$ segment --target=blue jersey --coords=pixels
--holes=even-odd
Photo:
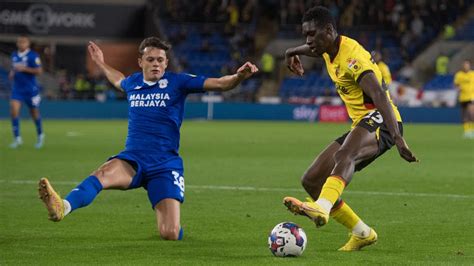
[[[34,74],[18,71],[14,71],[13,89],[14,91],[23,92],[36,92],[39,90],[36,78]],[[30,49],[25,50],[27,51],[21,52],[16,51],[12,53],[11,57],[13,70],[15,66],[20,65],[32,68],[36,68],[41,67],[41,62],[38,54]]]
[[[126,93],[129,106],[128,136],[127,137],[125,151],[146,151],[149,155],[166,153],[177,154],[179,149],[180,129],[184,114],[184,107],[186,96],[190,93],[195,93],[204,92],[203,85],[206,77],[180,73],[165,72],[161,79],[153,83],[144,81],[143,74],[140,72],[131,75],[121,82],[121,86]]]

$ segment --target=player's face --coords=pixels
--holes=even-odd
[[[306,38],[306,43],[310,48],[312,52],[321,55],[324,53],[328,52],[329,45],[333,44],[331,38],[330,40],[331,34],[329,31],[328,27],[318,27],[314,21],[307,21],[302,24],[303,34]]]
[[[24,51],[29,48],[30,44],[30,42],[28,38],[24,37],[19,37],[17,40],[17,47],[20,52]]]
[[[139,66],[142,68],[144,79],[148,81],[156,81],[160,79],[163,75],[168,64],[168,59],[164,50],[154,47],[146,47],[143,54],[141,58],[138,59]]]
[[[466,72],[470,71],[471,67],[470,63],[469,61],[465,61],[463,64],[463,68],[465,72],[466,70]]]

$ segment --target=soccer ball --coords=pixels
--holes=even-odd
[[[291,222],[283,222],[276,225],[271,232],[268,238],[268,243],[270,251],[277,257],[284,257],[291,256],[293,257],[301,255],[305,249],[307,242],[307,238],[305,233],[303,229],[296,224]]]

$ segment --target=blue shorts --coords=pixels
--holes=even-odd
[[[23,102],[30,108],[39,108],[41,100],[41,97],[39,93],[39,90],[27,91],[22,91],[12,90],[11,99],[13,100],[17,100]]]
[[[184,191],[185,191],[183,162],[180,156],[176,154],[158,155],[152,155],[145,151],[138,152],[136,151],[122,151],[120,154],[110,157],[109,160],[116,158],[123,160],[130,164],[136,171],[136,173],[129,188],[132,189],[142,187],[146,189],[148,193],[148,197],[153,208],[162,200],[168,198],[175,199],[182,203],[184,202]]]

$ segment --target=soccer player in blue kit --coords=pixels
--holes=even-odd
[[[12,62],[12,69],[9,74],[9,78],[13,81],[12,92],[10,100],[10,109],[12,128],[14,137],[14,141],[10,145],[11,148],[17,148],[23,144],[20,132],[19,116],[22,102],[23,102],[29,107],[31,116],[35,124],[37,132],[37,140],[35,147],[38,149],[43,146],[45,136],[42,127],[42,122],[39,109],[41,98],[38,85],[36,80],[36,76],[42,73],[41,61],[38,54],[30,49],[30,41],[28,37],[24,36],[17,37],[17,46],[18,50],[13,52],[11,56]]]
[[[149,199],[156,215],[158,231],[162,238],[168,240],[178,240],[182,238],[183,231],[180,225],[180,205],[184,199],[184,177],[183,162],[178,153],[180,134],[179,130],[183,119],[185,98],[189,93],[201,93],[207,91],[224,91],[232,89],[258,71],[257,67],[248,61],[238,69],[236,74],[213,78],[166,71],[170,46],[156,37],[150,37],[143,40],[139,47],[138,63],[142,70],[127,77],[104,62],[103,52],[93,41],[89,43],[88,50],[92,59],[116,88],[126,92],[129,107],[128,134],[124,151],[112,157],[75,188],[63,200],[57,193],[46,178],[39,179],[39,196],[47,208],[50,221],[60,221],[72,211],[90,204],[102,189],[120,189],[124,190],[143,187],[147,190]]]

